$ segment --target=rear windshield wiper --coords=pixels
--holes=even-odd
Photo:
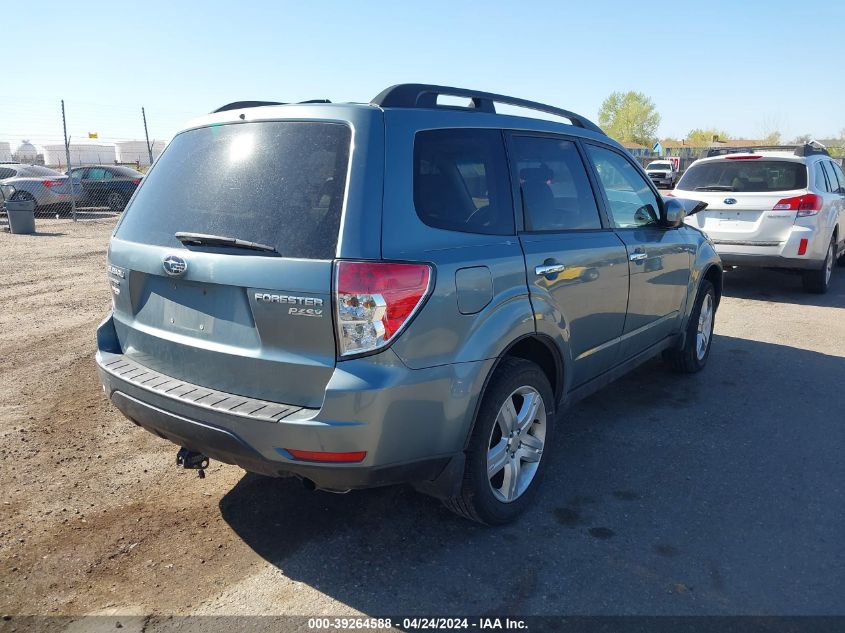
[[[711,185],[709,186],[697,187],[693,190],[698,191],[736,191],[735,187],[728,185]]]
[[[196,233],[186,232],[178,232],[173,235],[184,244],[233,247],[279,254],[277,249],[273,246],[251,241],[239,239],[231,237]]]

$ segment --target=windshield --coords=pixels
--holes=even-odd
[[[651,163],[647,166],[646,170],[671,170],[671,163],[660,163],[654,162],[656,163]]]
[[[709,162],[694,163],[685,173],[677,186],[678,189],[690,191],[706,191],[769,192],[803,189],[807,187],[807,173],[806,166],[800,162],[768,159],[725,159]]]
[[[216,125],[188,131],[176,136],[144,179],[117,230],[116,237],[127,240],[176,248],[186,248],[174,235],[178,232],[209,234],[272,245],[283,257],[330,259],[335,255],[351,140],[351,128],[339,123],[278,121]]]

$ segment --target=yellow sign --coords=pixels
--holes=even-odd
[[[98,133],[94,132],[89,132],[88,134],[88,138],[93,139],[97,139],[98,137]]]

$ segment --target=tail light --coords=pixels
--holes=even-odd
[[[132,184],[136,185],[136,186],[140,184],[141,182],[141,178],[136,178],[131,180]]]
[[[817,214],[821,209],[823,204],[823,200],[821,196],[812,193],[808,193],[801,196],[797,196],[789,198],[781,199],[778,203],[774,205],[773,210],[792,210],[797,211],[797,216],[809,216]]]
[[[49,188],[64,186],[68,182],[65,180],[58,180],[54,179],[52,180],[46,180],[42,181],[42,185]]]
[[[336,327],[341,356],[371,352],[386,346],[406,326],[430,292],[432,269],[428,264],[404,263],[340,261],[337,265],[336,276]]]

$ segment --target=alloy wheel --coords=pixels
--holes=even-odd
[[[507,503],[513,502],[525,493],[536,475],[543,452],[546,435],[546,411],[542,396],[536,389],[530,386],[521,386],[510,394],[501,406],[492,429],[488,445],[487,460],[487,474],[490,486],[497,500]]]

